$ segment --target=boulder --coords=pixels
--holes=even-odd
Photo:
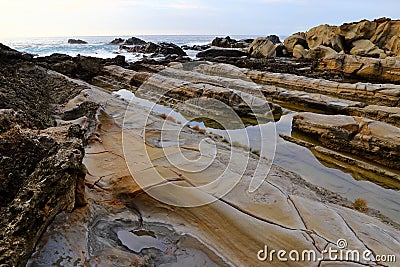
[[[384,59],[370,58],[344,54],[336,54],[316,62],[315,69],[325,71],[344,74],[346,76],[355,79],[361,79],[378,82],[387,82],[391,83],[395,82],[400,83],[400,57],[388,57]]]
[[[258,58],[272,58],[276,57],[276,52],[274,43],[269,40],[269,39],[265,37],[261,37],[256,39],[252,42],[252,44],[248,47],[248,51],[251,56],[251,57]]]
[[[400,56],[400,37],[399,35],[395,35],[387,42],[384,48],[388,51],[392,52],[393,55]]]
[[[360,39],[360,40],[355,41],[351,44],[354,46],[350,51],[350,54],[355,55],[367,57],[380,58],[386,58],[386,55],[384,51],[374,44],[369,40],[364,39]]]
[[[158,53],[160,53],[166,56],[169,55],[187,56],[186,52],[184,52],[182,48],[172,43],[163,42],[158,44],[159,45],[159,49]]]
[[[286,47],[281,43],[280,44],[276,44],[275,46],[276,54],[277,57],[286,57],[290,56],[290,55]]]
[[[120,46],[120,49],[122,49],[132,53],[141,53],[154,54],[154,56],[166,56],[170,55],[183,56],[187,56],[186,52],[184,52],[182,48],[172,43],[168,43],[164,42],[157,44],[156,44],[152,42],[149,42],[142,45],[136,45],[132,47],[127,46],[123,45]]]
[[[345,44],[342,36],[338,35],[338,28],[334,26],[330,26],[326,24],[325,25],[321,25],[313,28],[306,32],[306,38],[309,48],[314,48],[321,45],[333,48],[336,52],[345,51]]]
[[[225,49],[212,48],[199,52],[196,56],[196,57],[201,58],[206,58],[225,57],[240,57],[247,56],[249,55],[245,52],[240,50],[234,49]]]
[[[303,58],[307,58],[308,56],[308,52],[302,45],[298,44],[294,46],[292,53],[293,53],[293,57],[300,59]]]
[[[68,42],[70,44],[87,44],[87,42],[83,40],[77,39],[69,39]]]
[[[145,45],[147,42],[143,40],[136,37],[132,37],[128,39],[122,44],[127,45]]]
[[[108,44],[112,45],[120,45],[125,42],[125,40],[121,38],[117,38],[115,39]]]
[[[308,45],[306,40],[306,36],[304,32],[299,32],[290,36],[284,40],[284,44],[288,51],[288,52],[293,53],[293,50],[296,45],[300,44],[303,48],[308,49]]]
[[[222,38],[221,37],[217,37],[212,41],[211,45],[214,46],[225,48],[230,48],[234,47],[237,42],[237,40],[233,39],[229,36]]]
[[[400,129],[392,125],[359,117],[355,117],[340,115],[325,115],[310,113],[300,113],[293,118],[293,129],[297,130],[319,140],[324,146],[340,152],[345,152],[353,154],[373,162],[377,162],[385,166],[395,169],[400,169]]]
[[[310,49],[308,53],[308,57],[314,59],[318,59],[322,58],[331,57],[337,54],[338,53],[334,50],[332,48],[321,45],[315,47]]]
[[[377,45],[378,47],[383,48],[385,45],[393,36],[400,35],[400,21],[393,21],[389,19],[382,19],[378,24],[377,28],[374,34],[370,39],[373,43]]]
[[[42,66],[56,71],[73,78],[78,78],[82,79],[86,81],[91,81],[92,78],[100,73],[102,66],[106,61],[106,60],[98,58],[86,56],[80,56],[72,57],[68,55],[60,54],[51,54],[53,55],[42,57],[38,57],[34,59],[35,63]],[[118,58],[119,61],[122,58]],[[118,64],[115,61],[114,64]]]
[[[283,42],[281,42],[279,37],[276,35],[270,35],[266,37],[266,38],[272,42],[272,43],[276,45],[276,44],[280,44]]]
[[[374,34],[376,30],[377,24],[376,22],[372,22],[367,20],[363,20],[357,23],[346,23],[340,26],[339,27],[339,34],[344,37],[345,40],[347,44],[351,44],[351,43],[360,39],[370,39]]]
[[[254,39],[243,39],[238,41],[228,36],[227,37],[221,38],[222,37],[217,37],[212,41],[211,46],[214,46],[224,48],[244,48],[249,46]]]

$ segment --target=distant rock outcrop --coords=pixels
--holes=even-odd
[[[147,42],[139,38],[136,37],[132,37],[128,39],[124,42],[124,45],[143,45],[147,44]]]
[[[248,47],[253,40],[254,39],[243,39],[238,41],[238,40],[233,39],[229,36],[222,38],[221,37],[217,37],[212,41],[211,45],[214,46],[224,48],[243,48]]]
[[[172,43],[162,42],[157,44],[152,42],[150,42],[140,45],[135,45],[132,47],[126,46],[124,45],[120,46],[120,48],[132,53],[143,53],[152,54],[155,56],[167,56],[171,55],[182,56],[187,56],[186,52],[184,52],[182,48]]]
[[[87,42],[83,40],[77,39],[69,39],[68,42],[70,44],[87,44]]]
[[[125,41],[125,40],[121,38],[117,38],[115,39],[108,44],[113,45],[120,45],[124,43]]]

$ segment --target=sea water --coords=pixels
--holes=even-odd
[[[85,56],[90,56],[102,58],[112,58],[119,54],[124,55],[127,61],[131,62],[139,60],[143,57],[143,54],[135,53],[129,53],[119,48],[119,45],[110,45],[109,43],[116,38],[128,39],[133,36],[82,36],[78,37],[42,37],[2,39],[0,37],[0,43],[1,43],[19,51],[41,56],[48,56],[54,53],[66,54],[71,56],[75,56],[79,54]],[[155,42],[153,43],[166,42],[173,43],[179,46],[186,45],[190,46],[197,45],[202,45],[211,43],[216,36],[212,35],[139,35],[135,36],[148,42]],[[68,44],[68,39],[79,39],[88,42],[88,44]],[[245,35],[232,35],[231,37],[238,40],[241,39],[254,38],[257,36]],[[195,57],[198,51],[192,51],[190,50],[186,53],[191,57]]]

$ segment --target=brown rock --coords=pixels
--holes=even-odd
[[[267,38],[260,37],[260,38],[255,39],[249,47],[248,49],[249,53],[252,57],[259,58],[272,58],[276,57],[276,52],[274,43],[272,42]]]
[[[298,44],[296,45],[295,45],[292,51],[293,53],[293,57],[300,59],[303,58],[307,58],[308,56],[308,52],[302,45]]]
[[[376,31],[377,23],[366,20],[363,20],[357,23],[346,23],[342,25],[339,27],[339,31],[340,35],[344,36],[346,43],[350,43],[357,40],[362,39],[370,39],[375,32]]]
[[[363,39],[355,41],[352,44],[354,47],[351,49],[350,54],[355,55],[367,57],[380,58],[382,59],[387,57],[384,51],[374,44],[369,40]]]
[[[300,45],[307,50],[308,46],[306,39],[306,36],[304,32],[299,32],[290,36],[284,40],[284,44],[288,51],[288,52],[293,53],[294,48],[296,45]]]
[[[388,57],[384,59],[369,58],[356,56],[352,55],[338,54],[323,59],[316,64],[316,69],[329,71],[336,73],[341,73],[351,78],[368,80],[372,81],[387,82],[391,83],[396,82],[400,82],[400,57]]]
[[[324,45],[319,45],[309,50],[308,57],[315,59],[323,58],[335,56],[337,53],[336,51],[329,47],[323,46]]]
[[[330,26],[326,24],[325,25],[321,25],[313,28],[309,30],[306,34],[306,38],[308,45],[310,48],[314,48],[320,45],[321,45],[333,48],[334,50],[338,52],[346,50],[345,49],[345,45],[343,41],[341,36],[338,33],[338,28],[335,26]]]
[[[320,141],[321,143],[329,148],[342,152],[348,152],[371,161],[376,162],[394,169],[400,169],[400,129],[392,125],[363,118],[339,115],[325,115],[309,113],[300,113],[293,118],[293,128],[304,133],[309,134]]]
[[[400,56],[400,38],[397,34],[396,36],[394,36],[386,43],[385,48],[386,49],[392,52],[393,52],[394,55]]]

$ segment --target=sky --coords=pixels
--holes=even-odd
[[[156,34],[240,35],[258,35],[263,36],[271,34],[288,35],[300,31],[304,31],[321,24],[339,25],[345,22],[358,21],[362,19],[373,19],[381,17],[389,17],[393,19],[400,19],[400,0],[394,0],[278,0],[149,0],[145,1],[135,0],[0,0],[0,37],[39,37],[72,36],[114,36]]]

